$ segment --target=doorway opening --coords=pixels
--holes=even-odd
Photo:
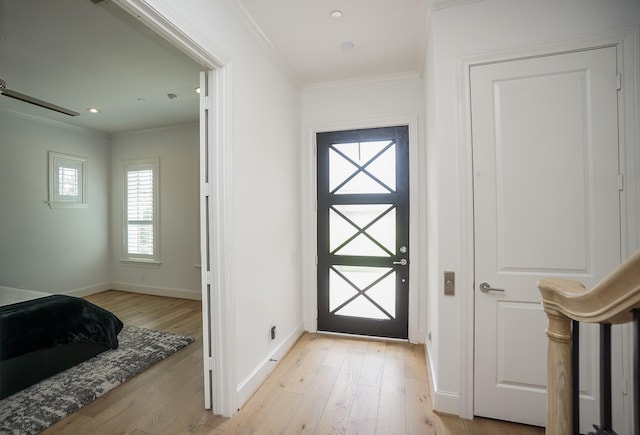
[[[227,207],[228,196],[225,188],[231,178],[230,147],[230,96],[231,91],[230,74],[224,55],[202,46],[190,38],[159,11],[150,6],[141,4],[135,0],[116,0],[116,4],[137,18],[154,31],[202,66],[200,105],[200,238],[202,277],[203,339],[207,344],[203,346],[204,392],[205,409],[211,409],[214,414],[231,417],[236,410],[235,356],[229,337],[234,336],[231,329],[234,322],[233,302],[227,279],[229,273],[224,258],[232,256],[232,248],[227,241]]]

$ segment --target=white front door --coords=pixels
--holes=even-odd
[[[546,380],[546,321],[536,283],[542,277],[560,277],[580,281],[589,288],[620,263],[620,222],[616,47],[609,47],[477,66],[471,67],[471,90],[474,190],[475,276],[475,349],[474,411],[476,415],[543,426],[545,422]],[[585,422],[598,423],[597,392],[597,336],[592,328],[582,328],[581,353],[581,412]],[[483,283],[492,290],[480,291]]]

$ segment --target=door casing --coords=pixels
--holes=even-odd
[[[303,196],[303,279],[305,291],[303,295],[304,327],[306,331],[317,332],[317,260],[316,256],[317,248],[316,236],[317,232],[316,203],[317,194],[316,173],[316,134],[321,132],[352,130],[401,125],[409,125],[409,169],[410,173],[409,186],[409,216],[410,222],[418,222],[424,202],[421,198],[421,163],[423,156],[418,145],[418,116],[401,116],[324,125],[308,130],[307,135],[310,146],[303,153],[302,157],[304,164],[302,168]],[[419,301],[425,301],[426,291],[421,284],[420,272],[409,273],[409,342],[414,343],[424,342],[425,334],[425,325],[424,312],[419,311]],[[421,241],[421,230],[415,225],[410,225],[409,243],[412,247],[409,257],[410,263],[419,264],[426,248]]]

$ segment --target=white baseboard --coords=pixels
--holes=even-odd
[[[121,282],[112,282],[110,288],[116,290],[159,296],[187,299],[196,300],[201,300],[202,295],[200,291],[177,289],[162,288],[156,287],[135,285]]]
[[[271,372],[276,366],[278,361],[282,359],[293,346],[304,332],[302,323],[300,323],[262,362],[237,386],[237,405],[238,409],[244,405],[263,383]]]
[[[82,297],[102,292],[108,290],[112,288],[110,281],[105,283],[99,284],[82,288],[72,290],[64,292],[63,294],[78,297]]]
[[[426,345],[427,342],[426,337],[426,331],[421,329],[417,329],[417,330],[414,341],[413,339],[412,341],[410,336],[410,343],[417,344],[423,344],[426,350],[427,346]]]
[[[311,321],[305,321],[304,324],[304,330],[311,333],[316,333],[317,331],[317,321],[318,320],[314,319]]]
[[[430,388],[432,396],[432,402],[433,410],[439,413],[458,416],[460,413],[460,398],[458,393],[445,391],[438,388],[437,382],[437,378],[433,370],[434,364],[433,365],[432,353],[429,349],[429,341],[425,339],[425,350],[427,366]]]
[[[444,414],[456,416],[460,416],[460,399],[459,394],[453,392],[449,392],[441,390],[440,391],[436,390],[433,397],[434,407],[434,411]]]

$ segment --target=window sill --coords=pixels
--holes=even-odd
[[[74,202],[51,201],[44,201],[51,209],[58,208],[87,208],[89,203],[83,202],[84,203]]]
[[[124,258],[126,259],[120,259],[121,263],[126,266],[147,267],[151,267],[156,268],[162,264],[159,260],[150,259]]]

